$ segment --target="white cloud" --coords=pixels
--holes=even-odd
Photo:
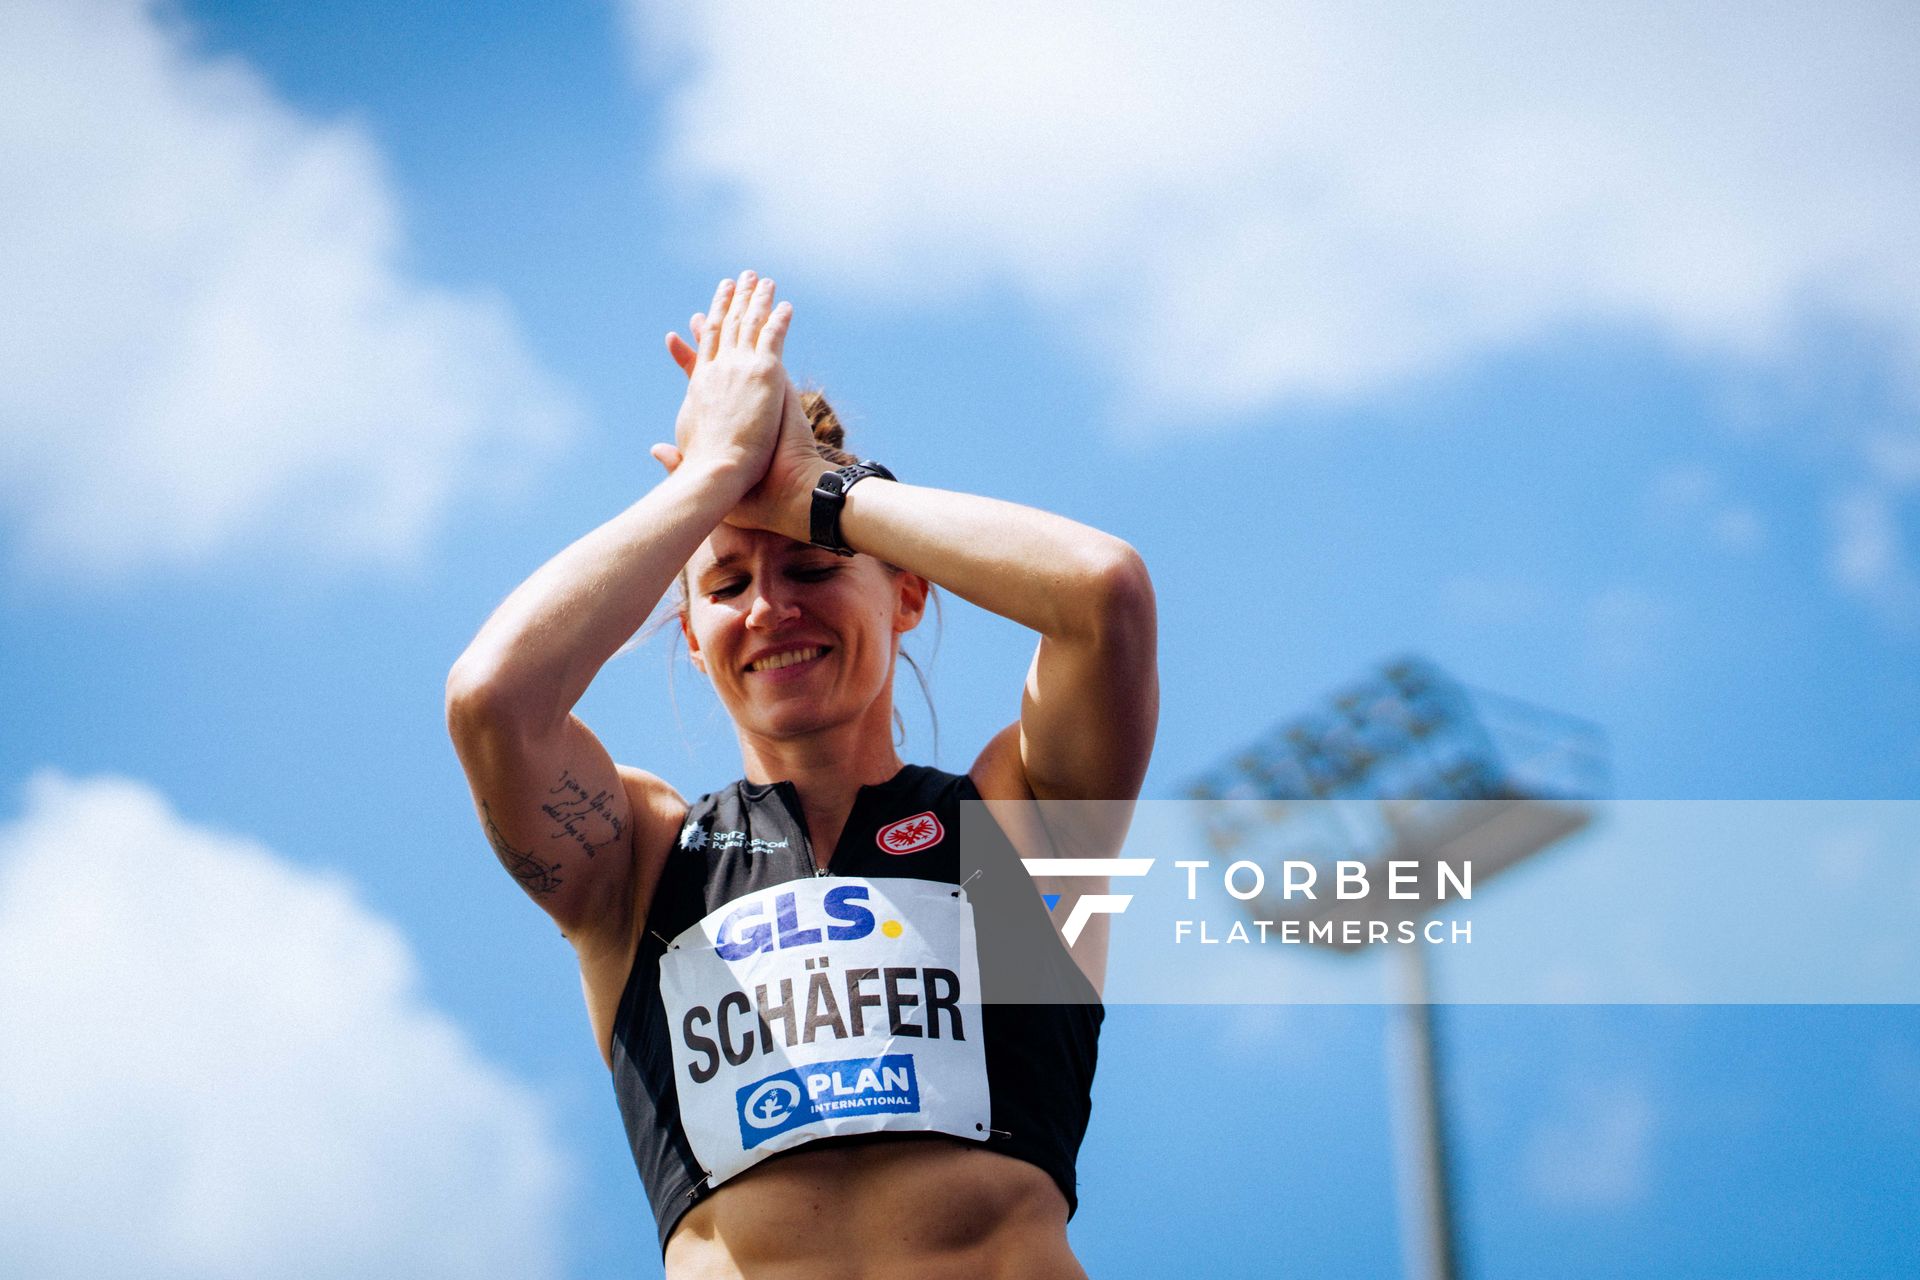
[[[1832,570],[1842,585],[1865,591],[1874,589],[1899,570],[1897,532],[1887,505],[1877,495],[1861,492],[1847,496],[1835,504],[1833,515],[1836,531]]]
[[[1866,482],[1838,496],[1831,503],[1829,513],[1832,535],[1828,567],[1838,586],[1872,606],[1885,620],[1906,628],[1920,627],[1920,584],[1904,541],[1895,491]]]
[[[0,196],[0,514],[16,525],[15,563],[48,573],[77,566],[96,574],[203,561],[237,549],[290,548],[326,562],[400,561],[416,554],[458,494],[503,485],[565,437],[575,411],[529,353],[503,300],[483,291],[451,292],[409,278],[396,200],[376,148],[360,127],[304,119],[241,60],[206,56],[168,6],[137,0],[12,0],[0,8],[0,162],[9,174]]]
[[[1108,369],[1132,413],[1199,418],[1302,398],[1368,396],[1563,325],[1601,323],[1652,329],[1682,348],[1763,358],[1785,343],[1809,308],[1830,308],[1887,323],[1920,351],[1920,135],[1900,125],[1920,108],[1915,11],[1903,5],[1749,5],[1733,23],[1721,4],[1382,6],[1115,3],[1035,6],[997,0],[966,6],[713,3],[692,8],[628,0],[637,64],[667,95],[662,167],[687,190],[716,195],[721,234],[785,278],[804,268],[877,298],[1011,285]],[[1724,533],[1738,543],[1751,529],[1738,519]]]
[[[1730,495],[1717,473],[1696,464],[1673,465],[1655,474],[1649,486],[1648,505],[1653,520],[1660,528],[1700,539],[1725,552],[1738,554],[1756,551],[1765,543],[1765,525],[1752,506]]]
[[[1884,621],[1909,632],[1920,631],[1920,568],[1916,568],[1916,554],[1920,552],[1920,514],[1912,500],[1920,491],[1920,428],[1903,432],[1882,422],[1861,433],[1858,448],[1864,463],[1860,476],[1830,500],[1828,513],[1831,535],[1828,559],[1831,576],[1843,590],[1868,604]]]
[[[346,883],[295,868],[255,843],[185,823],[151,787],[114,777],[77,780],[47,771],[30,781],[24,815],[0,829],[0,1207],[0,1273],[40,1277],[173,1277],[550,1276],[558,1273],[556,1222],[564,1173],[538,1101],[477,1054],[458,1027],[423,1002],[413,959],[399,930],[366,910]]]
[[[1581,1210],[1619,1209],[1643,1202],[1650,1188],[1658,1114],[1644,1089],[1628,1082],[1591,1083],[1570,1092],[1560,1113],[1537,1126],[1528,1140],[1523,1158],[1524,1177],[1536,1198],[1552,1207]]]
[[[1920,431],[1902,435],[1892,430],[1885,430],[1871,435],[1865,442],[1864,447],[1872,471],[1885,485],[1901,488],[1920,487]]]

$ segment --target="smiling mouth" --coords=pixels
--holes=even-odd
[[[780,652],[755,661],[747,666],[748,672],[758,672],[775,670],[813,660],[831,651],[829,646],[812,646]]]

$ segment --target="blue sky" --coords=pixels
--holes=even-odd
[[[660,338],[742,265],[773,274],[797,308],[788,362],[835,395],[858,446],[912,479],[1038,504],[1116,531],[1142,549],[1160,591],[1164,713],[1148,794],[1158,796],[1382,658],[1421,652],[1463,678],[1603,725],[1622,799],[1913,799],[1920,766],[1920,167],[1914,161],[1920,28],[1900,7],[1772,8],[1731,33],[1712,10],[1394,12],[1367,26],[1311,6],[1222,7],[1175,26],[1144,5],[1091,18],[989,7],[964,20],[822,8],[450,5],[139,4],[23,5],[0,23],[16,102],[0,151],[29,181],[0,199],[0,428],[0,1013],[40,1032],[0,1049],[0,1136],[46,1158],[0,1216],[0,1260],[51,1276],[63,1251],[156,1275],[398,1271],[591,1277],[654,1273],[651,1225],[586,1028],[568,948],[486,854],[440,720],[444,672],[495,602],[550,554],[645,491],[679,396]],[[1444,1021],[1467,1253],[1485,1275],[1900,1275],[1920,1269],[1920,1022],[1911,1007],[1450,1008]],[[1393,1274],[1398,1263],[1380,1012],[1359,1008],[1115,1008],[1108,1021],[1073,1241],[1093,1274]],[[580,708],[615,753],[698,794],[738,772],[724,717],[660,640],[613,661]],[[949,601],[934,667],[942,765],[957,769],[1013,714],[1031,638]],[[98,1187],[75,1152],[118,1150],[137,1133],[150,1183]],[[296,1062],[274,1048],[307,1024],[345,1029]],[[321,1226],[376,1198],[351,1246]],[[126,1045],[121,1076],[95,1070],[103,1035]],[[918,756],[932,757],[926,718],[906,696]]]

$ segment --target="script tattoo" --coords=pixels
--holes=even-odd
[[[563,882],[559,875],[559,863],[544,863],[529,852],[516,849],[506,840],[493,820],[484,800],[482,806],[487,837],[500,862],[528,892],[536,896],[544,896],[557,890]]]
[[[548,793],[553,798],[541,808],[561,828],[550,837],[556,839],[569,838],[590,857],[621,839],[624,833],[623,824],[614,810],[612,793],[604,789],[590,793],[564,771],[559,784]]]

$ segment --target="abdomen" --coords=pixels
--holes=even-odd
[[[845,1146],[812,1146],[768,1160],[717,1189],[686,1214],[667,1243],[666,1269],[669,1280],[706,1280],[711,1277],[769,1280],[773,1277],[954,1276],[1085,1277],[1066,1242],[1068,1206],[1052,1177],[1031,1163],[936,1135],[912,1135]]]

